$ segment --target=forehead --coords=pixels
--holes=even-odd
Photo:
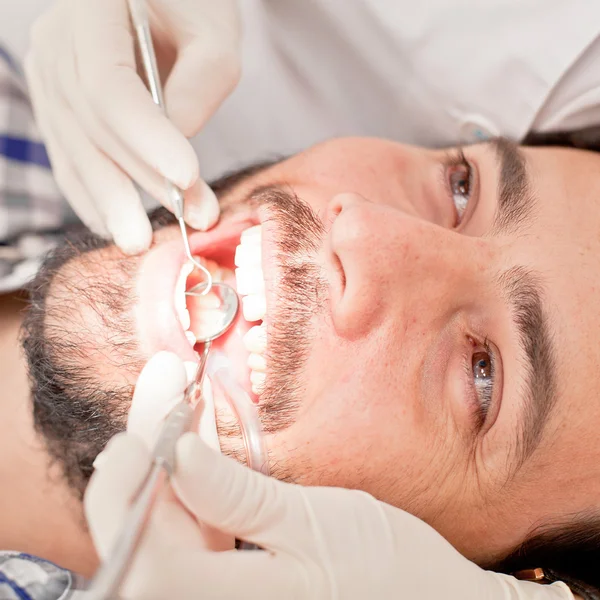
[[[509,251],[515,261],[527,266],[538,272],[543,282],[548,311],[559,345],[565,344],[569,347],[595,337],[600,331],[600,226],[600,155],[578,150],[548,148],[544,149],[525,149],[532,192],[536,199],[532,224],[523,231],[515,233]]]
[[[600,154],[581,150],[558,148],[527,148],[522,149],[527,159],[529,175],[538,201],[537,219],[540,226],[536,229],[540,235],[544,231],[548,234],[541,236],[552,242],[551,246],[576,253],[583,257],[597,257],[600,244]]]
[[[558,399],[544,443],[544,458],[564,465],[563,476],[586,479],[587,483],[598,475],[597,456],[600,452],[600,439],[597,434],[600,426],[600,345],[597,341],[600,333],[600,156],[590,152],[569,149],[546,148],[542,149],[524,149],[532,188],[536,201],[532,224],[513,236],[507,248],[511,261],[527,266],[538,273],[543,284],[544,303],[556,352]]]

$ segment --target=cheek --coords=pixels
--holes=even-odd
[[[100,270],[96,264],[80,264],[75,272],[66,268],[56,278],[46,300],[46,315],[45,319],[46,333],[50,341],[55,344],[56,351],[64,367],[78,370],[97,382],[103,389],[115,389],[134,385],[144,362],[139,353],[135,339],[131,307],[133,299],[130,294],[127,274],[118,269],[110,269],[111,261],[106,261],[106,272]]]
[[[369,343],[355,344],[337,342],[335,351],[323,348],[323,343],[316,344],[307,366],[310,377],[307,383],[306,399],[293,426],[278,437],[277,442],[292,464],[293,474],[305,483],[331,485],[362,489],[384,500],[403,506],[412,505],[412,497],[417,481],[424,481],[428,476],[427,466],[433,458],[422,450],[431,446],[429,439],[431,432],[421,414],[421,404],[407,371],[399,367],[401,357],[390,349],[382,350],[384,343],[380,338]]]

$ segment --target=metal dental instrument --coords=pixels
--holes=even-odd
[[[148,85],[155,104],[160,107],[163,113],[167,116],[155,52],[150,30],[147,8],[144,0],[128,0],[130,13]],[[203,296],[211,291],[212,284],[212,274],[192,256],[184,218],[184,197],[182,191],[169,180],[165,179],[167,194],[173,208],[174,214],[178,221],[187,258],[193,265],[204,273],[208,284],[202,292]]]
[[[153,450],[151,465],[136,497],[125,519],[125,524],[117,539],[110,556],[99,568],[88,592],[89,596],[88,600],[113,600],[118,597],[118,590],[129,568],[156,499],[175,470],[175,447],[178,440],[191,426],[195,406],[200,399],[207,361],[212,341],[225,333],[233,323],[239,309],[239,299],[236,292],[229,285],[219,282],[212,282],[212,291],[218,295],[221,301],[223,319],[198,342],[205,343],[194,381],[185,389],[183,400],[174,407],[166,418]],[[195,288],[208,285],[204,282]]]

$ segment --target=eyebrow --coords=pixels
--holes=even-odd
[[[517,331],[521,353],[525,358],[524,367],[523,406],[519,420],[516,442],[512,451],[512,472],[516,473],[538,446],[545,426],[556,402],[556,353],[543,301],[543,287],[539,278],[534,272],[519,265],[502,272],[498,277],[498,284],[509,304],[512,320]],[[530,185],[526,159],[517,144],[501,137],[492,139],[488,143],[495,152],[499,167],[498,200],[490,235],[503,235],[520,230],[532,221],[536,200]]]
[[[516,266],[500,274],[498,282],[508,302],[519,337],[519,345],[525,358],[524,368],[523,405],[514,451],[513,472],[517,471],[538,446],[542,433],[557,399],[556,388],[556,369],[555,350],[547,318],[544,309],[540,281],[534,273],[524,267]]]
[[[497,137],[486,142],[495,152],[499,167],[500,173],[498,185],[498,203],[491,230],[491,235],[499,235],[517,231],[531,221],[536,202],[536,198],[531,189],[525,157],[517,144],[503,137]]]

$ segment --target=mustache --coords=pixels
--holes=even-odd
[[[141,258],[122,255],[110,241],[96,235],[81,226],[70,230],[66,241],[49,254],[29,289],[29,305],[23,325],[21,342],[27,357],[32,407],[36,430],[45,444],[52,461],[59,465],[71,489],[81,498],[93,469],[93,460],[113,435],[124,429],[133,389],[130,385],[103,379],[87,364],[81,331],[74,327],[73,315],[81,316],[88,309],[105,324],[100,340],[110,362],[114,360],[120,372],[138,373],[142,366],[133,335],[133,325],[126,319],[133,292],[129,284]],[[237,174],[222,183],[218,191],[230,202],[229,208],[223,207],[223,216],[250,205],[266,207],[269,217],[277,224],[279,253],[281,257],[281,276],[271,336],[273,374],[266,390],[266,401],[261,409],[266,431],[277,431],[291,424],[304,392],[301,371],[309,349],[308,332],[311,316],[317,311],[322,288],[315,262],[309,258],[319,249],[324,230],[316,214],[292,193],[282,188],[260,188],[244,197],[228,193],[228,185],[237,185],[241,176]],[[167,209],[160,207],[150,213],[149,217],[154,231],[176,224],[175,218]],[[84,275],[88,263],[93,266],[94,278]],[[109,249],[108,259],[104,254],[96,256],[94,250]]]
[[[305,369],[311,348],[311,319],[322,311],[327,299],[327,285],[315,259],[326,233],[325,226],[309,205],[301,200],[291,189],[280,186],[271,186],[257,189],[248,197],[247,202],[254,208],[264,208],[267,215],[263,222],[273,223],[277,250],[277,283],[274,302],[268,316],[267,377],[258,408],[263,434],[273,434],[285,430],[293,424],[306,396]],[[241,429],[235,420],[231,420],[221,409],[217,408],[217,426],[222,452],[242,463],[246,462],[244,447],[241,443]],[[278,461],[270,454],[269,459],[271,475],[277,479],[294,482],[294,474],[284,462]]]
[[[277,269],[279,275],[275,292],[275,299],[268,322],[267,362],[268,366],[266,384],[261,397],[259,412],[265,433],[276,433],[288,428],[294,421],[306,393],[306,378],[305,367],[311,350],[312,330],[311,322],[326,306],[328,288],[315,257],[321,247],[326,231],[323,223],[309,205],[301,200],[296,194],[279,187],[271,187],[257,191],[251,200],[267,209],[267,221],[275,223],[276,244],[279,251]]]

